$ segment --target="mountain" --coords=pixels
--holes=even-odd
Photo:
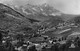
[[[26,4],[28,5],[17,7],[19,6],[15,7],[17,6],[12,6],[14,10],[18,11],[19,12],[25,16],[27,18],[35,19],[35,20],[39,20],[41,25],[45,25],[44,28],[45,26],[49,27],[53,27],[59,25],[60,23],[64,23],[64,21],[61,17],[61,12],[60,12],[52,7],[46,4],[40,5],[34,5]],[[38,22],[39,21],[37,21],[37,22]]]
[[[26,7],[25,11],[27,12],[28,11],[32,12],[32,14],[42,14],[48,16],[46,15],[50,15],[54,13],[53,17],[54,16],[58,14],[60,14],[60,12],[47,4],[38,5],[34,5],[26,4],[28,5],[25,5],[29,7]]]
[[[41,5],[30,5],[30,4],[23,6],[17,7],[19,6],[15,6],[11,5],[13,6],[8,5],[0,4],[0,20],[1,24],[0,22],[0,28],[5,29],[10,29],[11,31],[22,32],[26,32],[28,29],[29,33],[33,34],[31,33],[35,32],[39,31],[37,30],[41,31],[41,33],[48,35],[46,34],[50,35],[48,34],[57,35],[61,35],[61,36],[65,34],[66,34],[68,33],[64,33],[69,29],[72,29],[70,30],[69,30],[69,34],[67,35],[69,35],[75,30],[73,26],[72,25],[71,26],[72,22],[70,24],[70,21],[67,21],[65,17],[68,17],[66,18],[70,17],[74,17],[72,16],[76,17],[74,15],[70,15],[68,16],[64,14],[63,14],[57,10],[55,9],[54,9],[48,5],[45,4]],[[69,23],[67,24],[64,23]],[[65,18],[65,21],[64,19]]]
[[[29,21],[32,21],[27,18],[25,18],[25,16],[20,13],[16,11],[10,7],[4,4],[0,3],[0,29],[5,29],[3,30],[10,29],[15,29],[16,31],[17,27],[21,27],[23,25],[27,26],[25,27],[30,26],[31,22]]]
[[[59,10],[57,10],[54,8],[48,5],[49,4],[36,5],[26,4],[28,5],[23,6],[19,6],[21,7],[14,5],[16,6],[11,5],[12,8],[17,11],[29,18],[30,18],[42,21],[48,20],[48,19],[53,17],[51,16],[55,17],[53,16],[58,16],[62,18],[62,19],[66,21],[73,18],[74,17],[76,17],[76,15],[72,15],[66,14],[61,13]]]
[[[28,4],[24,6],[19,6],[21,7],[14,5],[15,6],[11,5],[8,5],[11,7],[15,10],[26,16],[26,17],[38,20],[42,21],[46,20],[50,18],[50,15],[54,16],[58,15],[62,15],[61,14],[58,10],[54,9],[52,9],[54,8],[46,4],[40,5],[34,5]]]

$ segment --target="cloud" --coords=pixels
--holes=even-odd
[[[25,5],[26,4],[28,0],[0,0],[2,2],[8,4],[21,6],[21,5]]]
[[[30,4],[37,5],[45,3],[47,0],[0,0],[2,2],[11,4],[20,5],[18,6],[23,5],[24,5],[28,3]]]
[[[33,1],[35,0],[31,0],[28,2],[34,5],[39,5],[45,3],[46,3],[47,0],[37,0]]]
[[[59,10],[64,13],[69,14],[80,14],[80,0],[48,0],[48,4]]]

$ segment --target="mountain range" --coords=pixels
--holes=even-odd
[[[20,7],[12,5],[7,4],[7,5],[0,3],[0,29],[4,29],[9,30],[13,32],[15,31],[15,32],[19,31],[18,32],[22,31],[21,32],[27,31],[27,30],[31,32],[33,32],[37,29],[38,31],[39,29],[43,31],[41,32],[45,32],[43,33],[47,35],[51,34],[49,33],[54,34],[64,34],[64,32],[67,32],[63,30],[69,30],[66,28],[70,28],[72,29],[68,32],[71,34],[70,32],[72,32],[74,29],[73,24],[74,25],[76,26],[75,23],[79,24],[80,17],[79,19],[80,16],[78,15],[79,16],[73,15],[69,15],[63,14],[59,11],[55,9],[54,9],[48,5],[47,4],[39,5],[32,5],[28,4],[24,6],[20,6]],[[77,29],[76,27],[75,31]],[[46,34],[46,30],[47,32],[47,34]],[[58,28],[61,27],[63,28]],[[58,32],[60,33],[55,33]],[[72,26],[73,28],[71,28]],[[69,19],[71,20],[68,20]],[[66,23],[68,24],[65,24]],[[39,27],[40,26],[42,27]]]

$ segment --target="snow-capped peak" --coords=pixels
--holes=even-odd
[[[38,14],[39,12],[39,14],[48,15],[54,15],[52,14],[56,15],[60,15],[60,12],[52,7],[45,3],[46,4],[38,5],[29,5],[31,4],[26,5],[25,11],[27,11],[25,12],[29,11],[33,14],[34,12],[34,14]]]

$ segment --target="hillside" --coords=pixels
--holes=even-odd
[[[18,8],[14,6],[13,7],[13,8],[10,6],[2,4],[0,4],[0,14],[1,12],[0,17],[0,29],[3,30],[9,30],[10,32],[11,33],[17,35],[15,34],[21,33],[19,34],[24,34],[28,36],[32,36],[34,34],[45,35],[53,37],[51,36],[58,36],[56,37],[61,36],[62,36],[66,37],[73,33],[75,30],[76,32],[76,29],[80,27],[78,27],[79,25],[74,24],[79,21],[76,21],[78,19],[79,20],[79,18],[76,17],[78,16],[71,15],[73,16],[69,15],[62,14],[61,16],[61,13],[59,11],[51,9],[53,8],[49,6],[44,4],[45,5],[39,6],[29,5],[24,8],[25,7],[20,7]],[[66,18],[70,17],[74,18],[69,20],[64,20],[67,19],[64,17],[68,17]],[[58,13],[59,13],[59,15],[55,14]],[[28,13],[29,12],[29,14],[25,14]],[[35,9],[32,9],[33,8]],[[54,15],[51,15],[52,14]]]

